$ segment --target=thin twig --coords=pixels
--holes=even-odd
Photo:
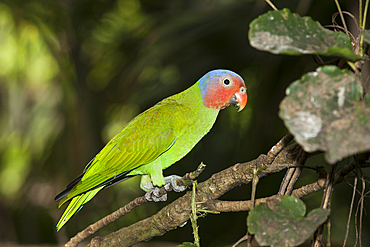
[[[250,211],[252,206],[251,200],[241,201],[230,201],[214,200],[212,204],[208,203],[206,204],[208,209],[213,210],[220,212],[237,212]],[[323,189],[325,185],[324,181],[320,179],[315,182],[301,187],[297,189],[293,190],[292,195],[298,198],[301,198],[307,195],[314,193]],[[262,203],[266,203],[267,201],[272,200],[278,197],[278,195],[274,195],[268,197],[256,199],[255,204],[256,206]]]
[[[359,157],[360,156],[355,155],[354,157],[355,161],[354,161],[356,169],[355,171],[356,177],[359,177],[360,176],[362,183],[362,187],[361,194],[359,191],[360,197],[356,211],[355,217],[356,233],[356,239],[355,246],[357,245],[357,241],[359,241],[360,247],[362,247],[362,223],[364,206],[365,194],[366,183],[364,177],[363,171],[361,169],[361,161]],[[357,218],[358,210],[360,210],[360,216],[359,229],[359,233],[357,230]]]
[[[278,10],[273,3],[269,0],[265,0],[270,6],[273,10],[277,11]]]
[[[293,175],[296,170],[296,168],[289,168],[286,172],[280,186],[279,190],[277,194],[281,196],[282,195],[284,195],[287,189],[290,179]]]
[[[365,30],[366,24],[367,13],[369,5],[369,0],[366,0],[364,11],[363,21],[362,23],[362,27],[361,25],[362,30]]]
[[[345,31],[346,34],[348,34],[348,31],[345,20],[344,21],[344,17],[339,3],[338,0],[335,0],[336,5],[338,9],[339,14],[341,18]]]
[[[363,177],[364,176],[361,176],[362,184],[362,190],[360,200],[360,218],[359,235],[359,239],[360,247],[362,247],[362,222],[363,218],[364,204],[364,200],[365,200],[364,196],[366,185],[365,181]]]
[[[330,27],[334,28],[339,29],[344,32],[348,35],[352,43],[356,42],[356,40],[355,36],[351,33],[350,32],[346,33],[346,29],[338,24],[335,20],[337,17],[339,13],[337,12],[332,15],[332,21],[333,25],[325,25],[325,27]],[[348,15],[354,22],[358,30],[360,30],[360,27],[354,15],[349,12],[345,11],[342,11],[342,13]]]
[[[279,190],[278,195],[291,195],[294,185],[298,179],[301,173],[303,168],[301,166],[305,163],[307,156],[307,154],[302,148],[294,162],[294,165],[298,165],[298,167],[288,169],[284,177]]]
[[[355,240],[354,247],[356,247],[358,242],[359,236],[358,228],[357,224],[357,220],[359,207],[359,203],[358,203],[356,208],[355,217],[354,223],[355,225],[355,237],[356,235]]]
[[[359,0],[359,27],[363,28],[362,27],[362,20],[363,22],[362,17],[362,0]]]
[[[327,224],[328,232],[327,239],[327,243],[326,247],[331,247],[331,225],[330,216],[329,214],[327,221],[326,226]]]
[[[343,247],[347,246],[346,245],[347,239],[348,237],[351,217],[354,203],[354,201],[356,193],[357,181],[357,177],[355,177],[354,181],[352,197],[351,201],[349,214],[348,217],[346,233],[343,245]]]
[[[252,210],[255,204],[255,200],[257,185],[259,181],[259,179],[257,175],[258,170],[257,168],[253,170],[253,178],[252,183],[251,200],[251,208]]]
[[[335,164],[329,166],[329,170],[325,188],[323,199],[321,204],[321,208],[326,209],[329,207],[329,203],[331,196],[331,194],[334,184],[335,171],[337,164]],[[322,242],[322,236],[324,224],[317,229],[314,235],[314,240],[312,244],[313,247],[320,247]]]
[[[194,238],[194,245],[198,247],[200,247],[200,240],[198,232],[197,220],[198,216],[197,217],[197,212],[196,199],[195,201],[196,195],[196,190],[197,182],[195,181],[193,181],[192,187],[191,206],[191,213],[190,218],[192,226]]]
[[[364,55],[363,46],[363,40],[364,42],[363,35],[363,30],[365,30],[366,24],[367,13],[369,4],[369,0],[366,0],[364,11],[363,20],[361,18],[362,10],[360,9],[360,27],[359,31],[360,35],[360,55],[362,56]],[[362,0],[360,3],[360,8],[363,8],[362,7]]]
[[[253,209],[255,205],[256,194],[257,186],[257,185],[259,181],[259,177],[258,179],[257,173],[259,169],[258,168],[254,168],[256,169],[253,169],[253,176],[252,185],[251,202],[251,209]],[[245,237],[246,239],[247,237],[247,247],[249,247],[251,246],[251,242],[254,236],[254,235],[250,233],[247,230]]]
[[[237,246],[241,243],[247,240],[248,240],[249,236],[247,233],[246,235],[245,235],[241,238],[234,244],[233,243],[232,247],[236,247]]]

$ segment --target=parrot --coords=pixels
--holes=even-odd
[[[215,122],[220,110],[232,105],[238,107],[239,112],[247,105],[247,89],[241,76],[229,70],[217,69],[207,73],[189,88],[179,93],[164,99],[155,105],[135,117],[118,132],[86,166],[81,175],[67,185],[66,189],[55,197],[55,202],[59,202],[59,209],[64,203],[70,202],[56,226],[58,232],[71,217],[75,214],[102,189],[111,186],[134,176],[141,175],[140,187],[147,192],[146,196],[147,200],[161,201],[155,198],[155,193],[149,194],[153,189],[161,187],[169,183],[173,186],[174,191],[184,191],[187,186],[177,186],[175,181],[179,176],[164,177],[162,171],[178,161],[191,151],[196,144],[209,132]]]

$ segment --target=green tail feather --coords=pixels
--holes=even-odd
[[[58,223],[56,227],[58,232],[70,218],[81,209],[83,205],[92,199],[103,187],[100,187],[80,195],[73,198],[64,212]]]

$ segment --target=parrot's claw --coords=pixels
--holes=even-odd
[[[155,188],[145,194],[145,197],[147,201],[151,201],[158,202],[166,201],[167,199],[167,193],[161,196],[159,192],[160,190],[160,188],[159,187],[155,187]]]
[[[185,190],[187,186],[186,185],[182,185],[182,186],[177,185],[176,181],[179,179],[182,179],[182,177],[176,175],[173,175],[165,177],[165,182],[167,186],[169,183],[172,187],[172,189],[176,192],[181,192]],[[170,191],[168,190],[166,189],[166,191]]]
[[[149,201],[159,202],[168,200],[167,199],[167,194],[160,195],[160,191],[161,187],[156,187],[150,182],[146,183],[141,185],[141,186],[144,190],[149,191],[145,194],[145,198]],[[173,175],[165,177],[165,183],[164,188],[167,192],[171,191],[180,192],[184,191],[186,189],[186,185],[179,186],[176,182],[177,180],[183,178],[181,177],[176,175]]]
[[[150,182],[148,182],[144,184],[141,184],[141,186],[144,191],[148,191],[149,192],[154,189],[154,187],[152,183]]]

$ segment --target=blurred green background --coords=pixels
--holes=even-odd
[[[204,181],[213,174],[238,162],[249,161],[268,151],[287,131],[277,114],[279,105],[288,84],[317,67],[311,56],[294,57],[274,55],[256,50],[249,46],[247,34],[251,20],[271,9],[261,0],[184,0],[180,1],[158,0],[0,0],[0,246],[29,244],[40,245],[60,245],[90,224],[144,193],[139,188],[139,178],[131,179],[101,192],[67,223],[58,234],[55,230],[55,226],[65,207],[58,209],[53,199],[67,184],[81,173],[84,167],[114,134],[136,115],[162,99],[185,89],[194,83],[209,70],[223,68],[235,71],[245,79],[249,98],[247,107],[240,113],[230,107],[222,111],[212,131],[182,160],[165,171],[165,175],[176,174],[182,175],[195,169],[202,160],[209,166],[197,181]],[[246,231],[245,220],[247,212],[206,216],[198,221],[202,246],[225,246],[236,242]],[[341,246],[344,238],[352,192],[351,185],[344,183],[335,188],[332,203],[332,246]],[[286,7],[302,15],[308,15],[324,25],[329,25],[336,8],[333,0],[274,0],[279,9]],[[168,202],[147,204],[134,210],[128,215],[98,232],[102,236],[152,215],[180,195],[171,192]],[[152,240],[179,243],[193,240],[191,226],[187,225]],[[261,180],[257,192],[258,197],[268,196],[277,192],[283,173]],[[220,199],[243,200],[250,198],[250,186],[245,185],[231,191]],[[322,191],[304,198],[309,210],[320,206]],[[364,214],[362,246],[370,245],[370,220]],[[357,15],[357,0],[340,0],[342,9]],[[305,170],[297,186],[316,181],[315,172]],[[354,218],[351,219],[349,247],[355,244]],[[323,158],[319,156],[310,160],[311,164],[325,165]],[[354,27],[354,22],[349,19],[348,25]]]

